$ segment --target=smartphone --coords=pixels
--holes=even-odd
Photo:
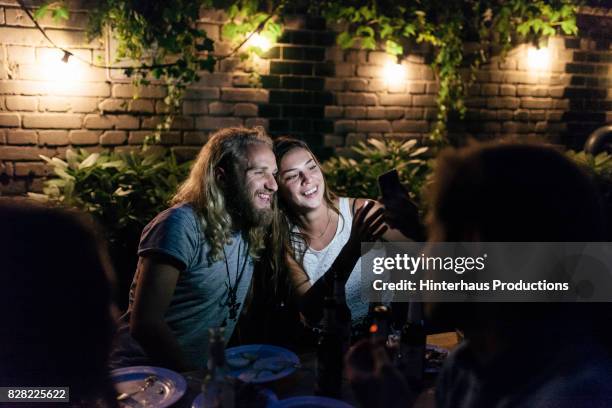
[[[383,201],[383,202],[394,197],[398,195],[405,195],[406,191],[400,181],[398,171],[394,169],[379,176],[378,179],[379,188]]]

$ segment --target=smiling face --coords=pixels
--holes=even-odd
[[[244,158],[235,165],[235,175],[229,177],[230,186],[226,199],[229,207],[235,210],[236,216],[240,218],[240,222],[255,226],[267,224],[271,218],[273,197],[278,188],[275,177],[277,170],[275,157],[270,147],[264,144],[252,144],[246,147]]]
[[[282,199],[291,207],[299,212],[303,212],[316,209],[323,204],[325,189],[324,177],[318,164],[310,152],[303,148],[297,147],[287,152],[281,159],[278,178],[279,190]]]
[[[271,148],[262,144],[254,144],[247,147],[246,158],[246,166],[244,169],[244,186],[249,195],[252,206],[258,210],[271,208],[273,195],[278,188],[275,177],[277,172],[276,160]]]

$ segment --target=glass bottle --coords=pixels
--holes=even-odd
[[[426,331],[424,326],[422,302],[411,302],[409,306],[408,317],[401,334],[400,345],[399,369],[402,371],[407,381],[413,386],[420,387],[424,379],[425,367],[426,339]]]
[[[334,285],[333,294],[336,304],[336,320],[343,344],[343,355],[347,352],[351,341],[351,334],[352,316],[346,301],[345,282],[337,273],[334,276]]]
[[[339,328],[337,322],[337,312],[338,306],[334,297],[326,297],[324,301],[324,314],[321,333],[317,345],[316,376],[315,394],[329,397],[340,398],[341,394],[343,367],[343,359],[344,347],[341,330]]]
[[[208,352],[207,373],[203,381],[202,388],[204,408],[235,408],[235,392],[233,380],[228,375],[229,370],[226,363],[225,358],[224,328],[209,328],[209,341]]]
[[[373,341],[379,341],[384,344],[387,340],[390,333],[390,323],[391,315],[390,311],[388,307],[383,305],[379,305],[374,307],[373,312],[373,316],[372,323],[369,330]]]

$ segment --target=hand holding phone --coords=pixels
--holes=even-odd
[[[386,202],[391,202],[399,197],[407,195],[407,191],[400,182],[399,175],[396,169],[391,170],[383,174],[378,177],[379,188],[382,198],[383,204],[387,205]]]
[[[385,222],[392,228],[397,229],[404,235],[418,242],[424,240],[424,230],[420,222],[419,214],[417,205],[410,199],[407,189],[401,183],[397,170],[394,169],[381,175],[378,179],[379,187],[382,198],[382,202],[385,207]]]

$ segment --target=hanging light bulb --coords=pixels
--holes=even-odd
[[[64,51],[64,54],[61,60],[62,60],[62,62],[67,64],[69,61],[70,56],[74,55],[70,52],[66,50],[62,50]]]
[[[76,58],[70,59],[74,54],[69,51],[61,49],[54,49],[42,54],[40,62],[41,69],[40,78],[42,80],[49,81],[49,86],[59,91],[64,90],[75,85],[82,77],[82,66]]]

